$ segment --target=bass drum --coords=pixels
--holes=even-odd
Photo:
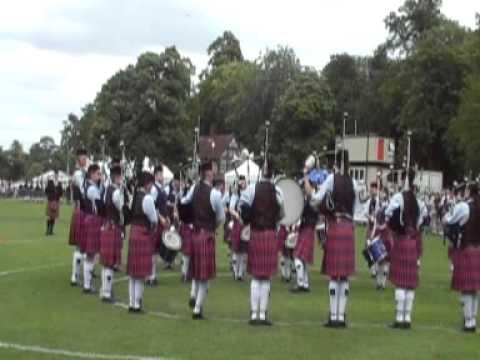
[[[275,181],[275,185],[283,192],[285,212],[285,215],[283,219],[281,219],[280,224],[286,226],[290,226],[296,224],[300,219],[302,215],[304,207],[304,195],[302,190],[295,180],[290,179],[282,177]]]

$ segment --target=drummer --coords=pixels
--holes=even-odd
[[[247,270],[252,275],[250,299],[251,307],[250,325],[258,325],[271,326],[272,322],[267,319],[268,302],[270,297],[271,279],[277,270],[277,245],[275,229],[278,221],[284,217],[284,203],[282,191],[272,183],[273,168],[271,162],[267,161],[264,167],[262,177],[258,183],[249,185],[241,195],[240,202],[241,216],[245,223],[250,223],[251,229],[251,236],[249,246]]]
[[[324,256],[322,266],[322,272],[330,278],[329,286],[330,304],[329,319],[325,327],[342,328],[346,327],[346,307],[349,294],[349,277],[355,273],[355,230],[353,218],[356,195],[359,189],[354,179],[349,176],[349,160],[348,151],[341,149],[337,155],[337,165],[341,172],[334,174],[330,174],[316,192],[311,186],[306,176],[305,183],[306,194],[311,194],[311,202],[313,206],[320,206],[320,210],[327,216],[327,238],[324,245]]]
[[[310,291],[310,287],[308,269],[308,265],[312,265],[314,261],[315,228],[320,213],[310,204],[310,197],[305,191],[305,201],[301,219],[297,242],[293,253],[296,273],[297,286],[289,290],[294,293],[302,293]],[[322,181],[321,174],[315,170],[310,172],[309,181],[312,187],[316,188]]]
[[[248,246],[248,242],[242,240],[241,234],[244,226],[240,216],[240,211],[239,207],[240,203],[240,199],[247,186],[245,176],[240,175],[238,179],[238,185],[236,191],[231,195],[229,206],[229,212],[233,220],[233,228],[231,234],[232,263],[233,267],[234,279],[238,281],[243,281],[246,271],[246,267]]]

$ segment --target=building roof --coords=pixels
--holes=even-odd
[[[222,155],[235,138],[232,134],[218,134],[216,135],[200,136],[199,143],[199,154],[201,159],[208,159],[215,160],[220,159]]]

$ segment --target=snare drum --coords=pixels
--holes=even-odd
[[[162,237],[162,239],[163,243],[168,250],[174,251],[178,251],[181,249],[182,241],[181,237],[177,231],[176,230],[174,226],[171,226],[169,230],[163,232]]]
[[[387,257],[388,253],[386,249],[385,245],[383,241],[380,237],[376,237],[367,248],[364,253],[364,255],[370,268],[373,264],[376,264],[382,261]]]

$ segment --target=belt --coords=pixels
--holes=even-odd
[[[334,215],[337,219],[337,220],[342,218],[346,220],[353,221],[353,217],[350,214],[341,212],[335,212]]]

